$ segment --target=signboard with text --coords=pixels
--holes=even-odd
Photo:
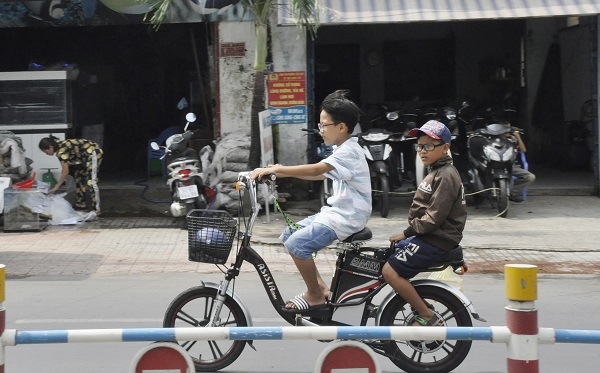
[[[259,113],[260,132],[261,144],[261,167],[265,167],[271,164],[275,163],[273,143],[272,126],[272,119],[268,110],[266,110]]]
[[[273,72],[268,75],[268,102],[271,115],[272,124],[305,124],[307,120],[306,91],[306,75],[304,71],[296,72]]]

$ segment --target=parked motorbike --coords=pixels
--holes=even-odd
[[[412,107],[399,109],[386,104],[374,104],[368,111],[368,115],[370,119],[369,129],[379,129],[394,133],[394,136],[389,136],[389,143],[391,146],[392,152],[389,163],[391,167],[389,169],[389,185],[391,190],[399,188],[404,185],[406,180],[410,181],[415,188],[415,182],[414,153],[412,149],[413,138],[408,137],[408,132],[412,129],[418,126],[421,116],[421,112],[417,109]]]
[[[362,148],[369,165],[371,181],[374,199],[379,208],[380,214],[383,218],[388,216],[390,207],[389,201],[390,195],[390,170],[395,170],[397,161],[393,155],[392,142],[392,138],[397,137],[404,138],[403,134],[398,134],[379,129],[371,129],[366,132],[358,134],[359,144]]]
[[[194,113],[188,113],[186,116],[186,125],[182,134],[176,134],[170,137],[166,140],[165,153],[168,175],[167,185],[169,186],[172,198],[172,202],[170,206],[170,212],[175,217],[185,216],[191,209],[205,209],[216,193],[210,188],[205,186],[201,171],[201,166],[198,154],[194,149],[188,148],[187,144],[195,132],[188,129],[189,125],[197,119]],[[154,142],[150,146],[157,151],[161,147]]]
[[[468,139],[469,169],[469,181],[470,189],[474,192],[482,192],[498,210],[500,216],[505,218],[507,214],[512,174],[512,168],[517,158],[518,150],[516,142],[512,136],[506,136],[519,129],[502,124],[494,123],[471,133]],[[482,199],[476,197],[476,202]]]
[[[302,129],[302,131],[306,131],[308,135],[312,135],[313,139],[312,143],[313,145],[313,153],[315,158],[314,161],[318,162],[326,158],[332,154],[333,150],[332,146],[324,143],[321,134],[319,130],[315,128],[311,129]],[[333,182],[330,178],[325,178],[319,185],[319,195],[321,206],[327,205],[327,199],[333,195]]]
[[[379,103],[374,105],[368,109],[368,115],[370,119],[370,128],[377,128],[384,129],[391,132],[403,132],[408,131],[413,128],[417,127],[420,119],[420,115],[419,111],[413,108],[396,108],[388,104]]]

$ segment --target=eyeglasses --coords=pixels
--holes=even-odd
[[[319,130],[323,130],[324,128],[328,126],[340,124],[338,123],[317,123],[317,125],[319,129]]]
[[[446,143],[442,143],[436,144],[428,143],[426,144],[414,144],[414,149],[418,152],[422,151],[423,149],[427,151],[432,151],[437,147],[442,146]]]

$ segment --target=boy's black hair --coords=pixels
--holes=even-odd
[[[336,91],[326,96],[321,105],[321,110],[324,111],[330,115],[334,123],[345,123],[348,128],[348,133],[351,134],[358,122],[360,117],[361,111],[355,103],[348,98],[349,94],[350,94],[348,90],[336,90]]]

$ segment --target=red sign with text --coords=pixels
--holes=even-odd
[[[273,72],[268,75],[268,93],[269,109],[271,113],[272,124],[303,124],[307,122],[306,93],[306,75],[304,71],[296,72]]]

